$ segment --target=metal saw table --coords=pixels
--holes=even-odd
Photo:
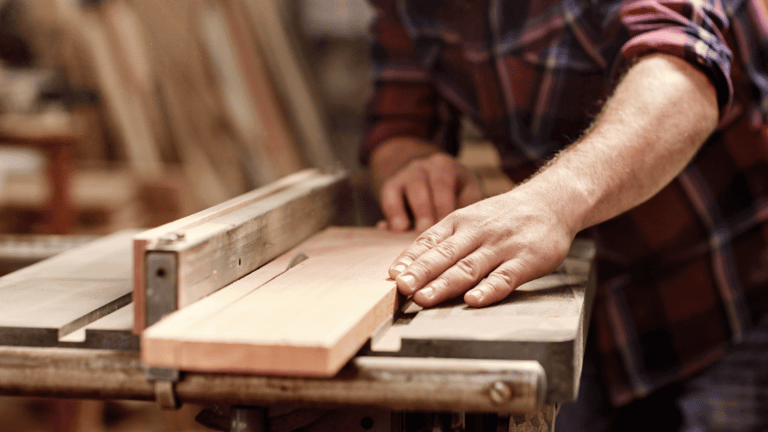
[[[0,278],[0,394],[8,395],[156,401],[168,409],[181,403],[222,404],[237,406],[268,406],[278,404],[330,406],[372,406],[397,411],[496,413],[512,416],[509,424],[521,430],[549,430],[558,404],[575,399],[594,284],[592,275],[593,247],[589,242],[576,241],[567,260],[555,273],[521,288],[505,302],[482,310],[469,310],[458,303],[424,311],[409,304],[386,325],[382,327],[346,366],[333,378],[318,378],[202,373],[147,368],[140,359],[134,307],[136,303],[134,283],[136,251],[134,238],[143,238],[135,232],[122,232],[87,244]],[[467,318],[498,327],[526,316],[541,316],[544,304],[578,320],[575,333],[558,338],[514,337],[514,330],[495,332],[474,339],[460,328]],[[437,318],[452,333],[440,338],[421,336],[420,324]],[[542,318],[540,328],[543,335],[563,315]],[[247,430],[247,421],[234,422],[231,430]],[[236,223],[227,226],[230,231],[243,227]],[[156,292],[150,280],[147,293]],[[235,410],[233,415],[244,416],[245,411]],[[153,301],[148,294],[142,307]],[[401,342],[393,350],[392,340]]]

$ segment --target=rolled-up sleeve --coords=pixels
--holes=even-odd
[[[366,133],[360,149],[360,159],[363,164],[367,164],[371,152],[378,146],[389,139],[397,137],[414,137],[434,142],[441,147],[455,147],[453,143],[443,142],[456,140],[458,120],[454,112],[448,107],[435,88],[428,73],[423,69],[415,51],[414,43],[398,17],[395,0],[371,0],[370,2],[376,9],[377,15],[371,29],[371,55],[373,78],[373,89],[366,105]],[[446,133],[446,129],[452,129],[450,133]]]
[[[732,53],[725,41],[724,35],[728,28],[729,22],[721,0],[633,0],[625,3],[621,8],[621,21],[629,32],[630,39],[622,47],[619,62],[614,70],[622,70],[642,56],[650,53],[659,52],[680,57],[697,66],[708,75],[717,92],[721,116],[725,112],[733,97],[733,86],[730,75]]]

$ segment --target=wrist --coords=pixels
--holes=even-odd
[[[544,170],[522,184],[517,188],[545,209],[553,219],[553,224],[563,229],[564,234],[571,239],[575,238],[576,234],[589,226],[589,216],[594,203],[593,197],[589,191],[588,185],[581,181],[577,175],[572,176],[560,169]]]

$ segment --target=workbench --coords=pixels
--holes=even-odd
[[[467,335],[421,339],[408,337],[408,324],[438,313],[445,324],[473,312],[458,302],[434,311],[413,310],[414,305],[406,302],[401,311],[380,328],[346,365],[332,377],[305,377],[224,373],[207,373],[151,367],[141,362],[139,336],[135,331],[136,302],[134,284],[137,232],[122,232],[82,246],[0,278],[0,381],[0,395],[157,401],[162,407],[173,408],[182,403],[214,404],[241,407],[261,407],[279,405],[376,407],[401,412],[495,413],[514,430],[551,430],[558,404],[575,399],[578,389],[586,326],[594,286],[592,264],[595,249],[590,242],[576,241],[565,263],[554,274],[521,288],[517,297],[485,310],[496,321],[512,314],[540,314],[540,301],[550,301],[577,317],[577,333],[559,340],[516,340],[507,336],[470,340]],[[250,409],[232,410],[232,430],[260,430],[248,424]],[[403,339],[396,350],[376,348],[389,345],[393,334]],[[564,317],[545,317],[540,331],[545,334],[550,318],[556,321]],[[467,424],[461,430],[481,430]],[[143,302],[152,302],[149,293]]]

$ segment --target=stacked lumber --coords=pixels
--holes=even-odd
[[[82,107],[89,122],[78,154],[87,159],[109,159],[124,164],[137,179],[151,182],[163,177],[170,166],[180,166],[196,203],[192,210],[208,207],[305,168],[333,165],[334,161],[327,131],[304,68],[281,18],[276,0],[162,0],[149,2],[138,0],[77,1],[73,0],[31,0],[27,3],[32,24],[30,35],[42,61],[63,69],[75,87],[95,89],[99,99],[96,107]]]

